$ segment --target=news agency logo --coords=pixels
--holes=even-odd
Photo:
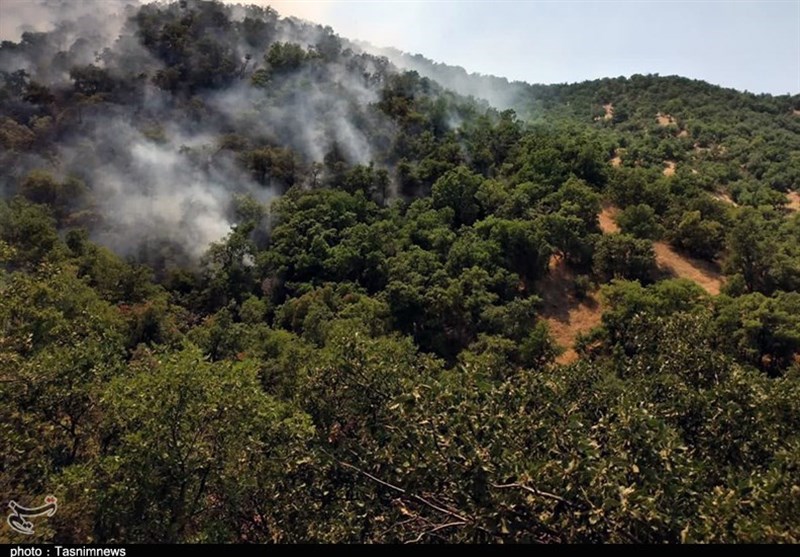
[[[51,495],[45,496],[45,504],[38,507],[28,508],[23,506],[12,500],[9,504],[12,512],[7,518],[7,522],[12,529],[20,534],[31,535],[34,533],[34,524],[26,519],[42,516],[52,517],[57,512],[57,498]]]

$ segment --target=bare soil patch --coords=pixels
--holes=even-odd
[[[554,257],[550,262],[550,273],[538,282],[536,289],[537,293],[542,297],[542,316],[548,324],[552,336],[559,345],[567,350],[557,359],[557,363],[566,364],[576,361],[578,357],[575,347],[575,341],[578,335],[589,331],[600,324],[602,313],[601,305],[598,299],[597,292],[592,292],[582,299],[576,298],[573,286],[574,282],[574,276],[572,272],[562,260]]]
[[[800,211],[800,192],[793,191],[787,193],[788,204],[788,208],[793,211]]]
[[[718,295],[724,279],[718,268],[713,264],[678,253],[669,245],[663,242],[654,242],[654,249],[658,266],[665,272],[679,278],[684,278],[694,281],[712,295]]]
[[[676,163],[673,161],[665,161],[664,164],[665,164],[665,168],[663,170],[663,174],[666,176],[672,176],[675,174],[676,170]]]
[[[659,113],[656,114],[656,119],[659,125],[663,126],[678,125],[676,121],[672,116],[668,114]]]
[[[626,153],[626,148],[616,148],[614,151],[614,157],[608,162],[614,167],[619,167],[622,165],[622,161],[621,156]]]
[[[605,111],[604,120],[610,120],[613,118],[614,114],[614,108],[612,103],[607,103],[609,104],[604,104],[603,107]]]
[[[710,195],[718,200],[738,208],[738,204],[732,199],[730,195],[724,192],[715,192]]]
[[[616,233],[620,231],[620,229],[616,222],[616,216],[619,212],[619,209],[609,204],[603,206],[599,216],[599,226],[602,232],[606,234]]]
[[[716,265],[679,253],[668,244],[663,242],[654,242],[654,250],[658,267],[666,274],[681,278],[685,278],[694,281],[712,295],[719,294],[724,278]],[[610,204],[605,204],[599,215],[599,225],[603,233],[607,234],[616,233],[620,231],[615,219],[620,209]]]
[[[574,345],[578,336],[587,333],[601,324],[603,309],[597,290],[589,292],[584,298],[580,299],[576,296],[574,288],[575,275],[560,258],[552,257],[550,263],[550,273],[536,284],[536,292],[542,299],[542,317],[548,324],[552,338],[566,350],[556,361],[560,364],[569,364],[579,359]],[[658,242],[653,245],[658,265],[665,273],[695,281],[708,292],[713,295],[718,294],[724,280],[719,271],[714,265],[679,254],[666,243]],[[606,234],[619,232],[619,228],[615,221],[618,209],[612,205],[606,203],[599,214],[600,229]]]

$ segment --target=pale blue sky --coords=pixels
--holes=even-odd
[[[378,46],[392,46],[474,71],[537,83],[557,83],[641,73],[676,74],[753,92],[800,93],[800,0],[722,1],[657,1],[423,0],[305,0],[257,0],[274,6],[282,15],[291,14],[332,26],[339,35],[366,40]]]
[[[536,83],[559,83],[640,73],[676,74],[753,92],[800,93],[800,0],[705,0],[628,1],[528,0],[224,0],[229,2],[270,4],[283,15],[293,15],[330,26],[343,37],[365,40],[379,46],[391,46],[473,71]],[[48,27],[40,11],[33,9],[38,0],[0,0],[0,38],[18,39],[20,22]],[[85,0],[70,0],[78,5]]]

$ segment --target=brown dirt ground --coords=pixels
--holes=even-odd
[[[800,110],[796,109],[793,109],[793,115],[796,116],[800,116]]]
[[[603,107],[605,111],[604,120],[610,120],[613,118],[614,112],[614,108],[612,103],[608,103],[608,104],[603,105]]]
[[[590,292],[582,301],[576,298],[573,289],[574,275],[560,259],[553,257],[550,263],[550,273],[537,284],[537,292],[542,298],[542,314],[549,326],[551,334],[558,344],[567,350],[557,359],[557,363],[564,364],[572,363],[578,359],[578,355],[574,348],[575,341],[578,334],[587,332],[601,323],[602,311],[598,299],[597,292]]]
[[[664,126],[672,125],[677,123],[675,119],[671,115],[667,114],[657,113],[656,118],[659,125]]]
[[[617,148],[614,152],[614,157],[608,162],[614,167],[619,167],[622,165],[622,161],[621,156],[625,153],[626,149],[622,148]]]
[[[688,137],[689,135],[688,130],[684,129],[677,134],[677,137],[681,138]]]
[[[678,253],[670,246],[663,242],[654,242],[654,249],[658,266],[665,272],[680,278],[690,279],[698,284],[710,294],[715,295],[719,294],[723,282],[723,278],[718,268],[710,263],[692,258]]]
[[[789,209],[795,211],[800,211],[800,192],[793,191],[787,193],[787,197],[789,201],[788,206]]]
[[[718,200],[736,207],[739,205],[730,197],[730,195],[724,192],[716,192],[711,194],[711,196]]]
[[[578,334],[585,333],[600,324],[602,313],[597,291],[588,293],[584,300],[577,300],[573,290],[574,275],[562,261],[554,257],[550,262],[550,273],[537,284],[536,291],[542,298],[543,316],[549,325],[551,334],[558,344],[567,349],[556,361],[561,364],[567,364],[579,359],[574,347],[575,340]],[[615,221],[615,217],[618,212],[617,208],[608,204],[603,206],[599,216],[599,225],[604,234],[619,232],[619,228]]]
[[[678,253],[670,246],[663,242],[655,242],[654,249],[658,266],[666,273],[682,278],[693,280],[711,294],[715,295],[719,293],[723,278],[718,268],[712,264]],[[619,232],[619,228],[614,219],[620,210],[609,204],[603,206],[599,218],[599,224],[602,231],[607,234]]]
[[[619,227],[615,220],[616,216],[619,212],[619,209],[609,204],[603,206],[599,216],[599,225],[602,232],[606,234],[616,233],[620,231]]]
[[[577,336],[601,325],[602,308],[597,290],[588,293],[584,300],[579,300],[573,291],[574,275],[562,260],[552,257],[550,263],[550,273],[537,283],[536,291],[542,298],[542,315],[550,327],[550,332],[557,343],[567,350],[557,359],[557,363],[566,364],[576,361],[579,357],[574,348]],[[659,268],[665,273],[694,281],[712,295],[719,294],[723,281],[720,271],[714,265],[679,254],[668,244],[656,241],[654,248]],[[615,219],[619,209],[606,203],[599,214],[599,226],[604,234],[616,233],[620,231]]]
[[[675,174],[676,170],[676,163],[673,161],[664,161],[665,167],[663,170],[663,174],[666,176],[672,176]]]

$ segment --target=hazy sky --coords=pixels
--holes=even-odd
[[[557,83],[641,73],[677,74],[751,92],[800,93],[800,0],[719,1],[673,0],[667,1],[417,0],[225,0],[273,5],[282,15],[294,15],[333,27],[340,36],[368,41],[378,46],[392,46],[474,71],[537,83]],[[18,39],[16,29],[22,16],[37,12],[20,8],[37,0],[0,0],[0,38]]]
[[[281,13],[301,16],[333,27],[342,36],[363,39],[379,46],[392,46],[474,71],[537,83],[570,82],[638,73],[676,74],[753,92],[800,93],[800,0],[720,1],[589,1],[480,0],[276,1],[258,1],[272,5]]]

